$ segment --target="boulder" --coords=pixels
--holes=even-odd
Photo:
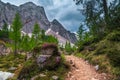
[[[41,49],[41,53],[37,58],[36,60],[38,65],[40,69],[49,68],[47,69],[51,68],[54,68],[59,65],[61,61],[61,57],[59,51],[58,53],[58,49],[56,45],[52,44],[43,44],[42,48]]]
[[[6,47],[4,42],[0,42],[0,56],[6,55],[10,53],[12,51],[10,49]]]

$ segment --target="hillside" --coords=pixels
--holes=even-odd
[[[95,66],[98,65],[99,67],[98,71],[101,73],[102,72],[104,72],[110,75],[111,75],[110,80],[112,79],[113,80],[119,80],[120,70],[119,72],[120,68],[120,64],[119,66],[120,60],[120,32],[118,31],[114,31],[111,33],[102,40],[99,42],[91,44],[86,46],[87,45],[84,45],[84,49],[82,50],[81,51],[79,54],[75,54],[78,56],[83,58]]]

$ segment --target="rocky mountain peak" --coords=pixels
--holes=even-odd
[[[0,6],[5,4],[0,0]]]
[[[55,19],[51,22],[55,24],[60,24],[57,19]]]
[[[36,5],[32,2],[28,2],[19,6],[22,6],[27,7],[25,6],[30,7],[36,7]]]
[[[11,5],[10,3],[8,4],[9,3],[4,3],[0,1],[0,27],[2,27],[5,22],[9,24],[12,24],[12,20],[14,19],[16,12],[18,12],[20,14],[23,25],[22,31],[26,32],[27,33],[31,33],[33,29],[34,25],[36,22],[40,25],[41,29],[45,30],[46,31],[50,28],[52,28],[50,29],[59,35],[66,39],[72,43],[75,43],[77,40],[75,36],[75,34],[74,34],[69,31],[67,31],[59,21],[55,19],[54,19],[51,23],[48,19],[45,13],[45,11],[43,7],[35,5],[33,2],[28,2],[19,6]]]

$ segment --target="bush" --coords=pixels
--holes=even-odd
[[[37,64],[34,60],[30,59],[29,60],[25,62],[23,67],[20,73],[19,74],[17,79],[20,80],[25,80],[23,79],[28,80],[39,73],[39,69]]]
[[[9,38],[8,32],[2,31],[0,29],[0,39],[7,38]]]
[[[119,31],[115,31],[113,32],[107,36],[107,40],[114,41],[120,41],[120,32]]]
[[[36,54],[40,54],[41,52],[41,46],[38,46],[34,47],[34,49],[32,51],[35,57]]]
[[[113,66],[117,67],[115,66],[120,66],[120,50],[115,49],[113,48],[114,49],[109,49],[107,53],[107,55],[110,61],[113,65]]]

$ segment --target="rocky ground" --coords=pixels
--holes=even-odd
[[[108,74],[102,73],[101,74],[97,72],[96,71],[95,67],[91,65],[87,62],[80,58],[76,57],[72,55],[70,56],[66,56],[66,59],[68,63],[69,61],[71,68],[71,70],[69,71],[65,80],[108,80],[107,75]]]

